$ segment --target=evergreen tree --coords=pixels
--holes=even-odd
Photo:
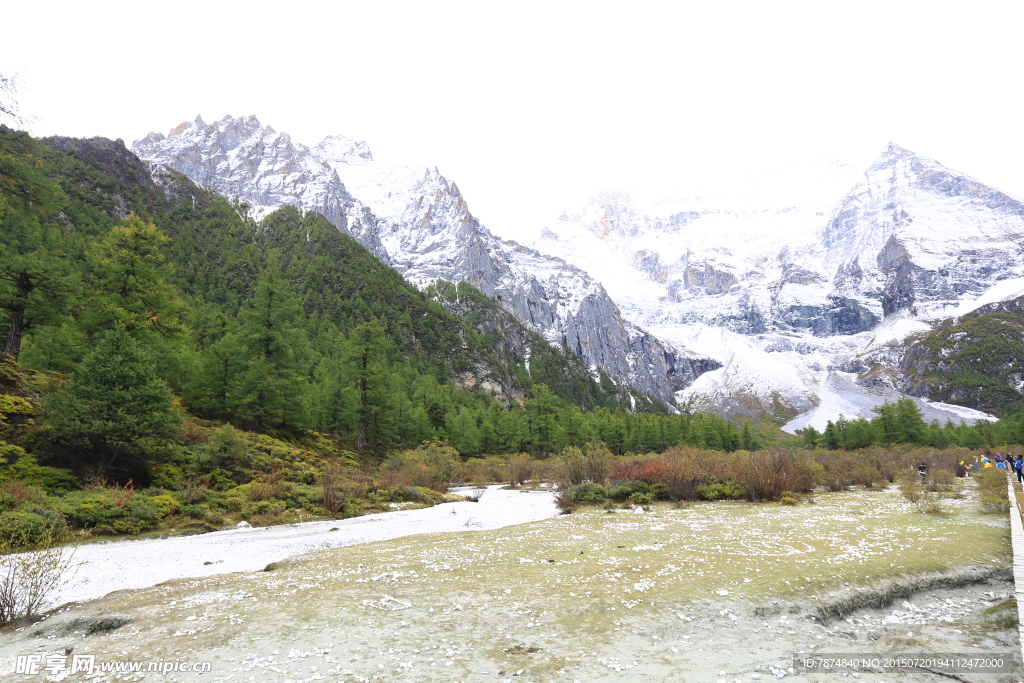
[[[463,405],[457,414],[453,417],[449,431],[451,435],[451,445],[463,455],[477,455],[481,449],[481,433],[472,410]]]
[[[104,336],[94,351],[83,360],[70,384],[61,392],[50,397],[45,406],[45,420],[53,429],[57,441],[71,448],[78,457],[81,464],[93,469],[102,476],[108,473],[119,458],[146,460],[145,441],[169,439],[177,435],[181,428],[181,417],[171,410],[173,396],[139,346],[123,328],[116,328]]]
[[[243,311],[239,337],[247,353],[247,367],[241,378],[237,410],[243,416],[253,421],[255,427],[303,427],[305,423],[305,392],[307,385],[304,375],[306,344],[304,333],[294,325],[301,312],[281,276],[278,254],[272,249],[267,255],[265,265],[256,286],[251,308]]]
[[[133,214],[114,227],[102,241],[90,246],[89,257],[93,272],[93,286],[96,292],[82,317],[87,329],[94,333],[121,325],[135,338],[150,340],[159,337],[175,337],[184,333],[183,317],[184,305],[170,281],[174,269],[166,260],[163,249],[170,239],[154,225]]]
[[[222,336],[211,344],[200,354],[187,387],[188,406],[200,413],[215,418],[227,418],[236,414],[242,404],[243,396],[242,381],[248,365],[246,351],[238,332],[228,322],[223,321]]]
[[[818,446],[822,440],[822,435],[813,426],[809,425],[801,431],[801,445],[805,448],[812,449]]]
[[[20,354],[23,335],[32,328],[52,322],[63,316],[67,312],[72,285],[72,270],[65,249],[66,235],[60,228],[46,220],[58,204],[59,188],[43,175],[39,147],[27,134],[14,132],[0,126],[0,308],[6,313],[7,333],[3,351],[17,361]]]
[[[926,436],[926,425],[920,412],[914,400],[905,396],[895,403],[896,417],[900,432],[900,443],[924,445]]]
[[[385,418],[389,403],[386,387],[387,379],[385,360],[388,343],[382,327],[377,321],[359,324],[350,335],[346,361],[346,379],[354,389],[357,403],[355,410],[356,420],[356,447],[360,450],[365,448],[369,437],[376,441],[382,440],[385,432]]]
[[[530,423],[530,431],[534,454],[544,454],[554,452],[556,447],[557,430],[556,411],[553,395],[545,384],[539,384],[534,387],[532,397],[527,400],[527,410]]]

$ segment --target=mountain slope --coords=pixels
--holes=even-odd
[[[352,235],[381,260],[421,287],[437,279],[472,284],[550,342],[567,347],[592,367],[647,394],[668,400],[691,381],[700,364],[687,363],[676,351],[623,318],[615,304],[596,280],[566,262],[497,238],[472,215],[457,186],[433,170],[375,162],[365,144],[331,136],[312,149],[292,141],[288,135],[263,126],[254,118],[227,117],[209,126],[200,119],[174,128],[167,137],[153,132],[132,147],[146,162],[171,168],[220,193],[246,201],[257,216],[288,203],[323,214],[342,231]]]
[[[282,267],[307,318],[342,335],[361,322],[379,320],[387,327],[395,365],[407,364],[439,381],[485,391],[506,401],[518,401],[535,383],[521,359],[532,354],[547,357],[551,369],[546,378],[555,394],[580,407],[613,406],[630,397],[614,387],[608,393],[590,376],[589,367],[530,332],[503,310],[494,313],[505,336],[490,336],[450,314],[373,257],[363,246],[315,214],[303,214],[286,205],[259,225],[242,220],[224,199],[199,187],[183,175],[160,167],[153,172],[119,141],[57,137],[44,140],[46,171],[59,181],[70,200],[60,210],[81,237],[94,239],[106,233],[118,220],[134,212],[155,223],[172,238],[166,249],[170,261],[175,264],[174,281],[180,291],[200,305],[204,317],[193,322],[201,343],[206,344],[223,322],[207,310],[215,308],[230,320],[236,319],[247,304],[260,271],[264,252],[276,248],[282,255]],[[313,338],[318,331],[311,326],[308,334]]]

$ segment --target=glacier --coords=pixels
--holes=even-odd
[[[767,177],[762,188],[757,177],[714,195],[681,196],[644,204],[624,193],[600,192],[574,215],[565,214],[536,231],[530,245],[574,263],[601,280],[626,317],[682,351],[703,354],[723,364],[678,393],[676,398],[732,416],[772,416],[792,432],[810,424],[819,430],[840,415],[869,418],[873,407],[900,397],[900,381],[892,372],[903,346],[933,326],[987,304],[1024,295],[1021,259],[1024,207],[1019,199],[891,143],[864,173],[828,159],[806,170],[795,191],[779,187],[779,177]],[[979,411],[916,399],[926,419],[975,421],[994,418]]]

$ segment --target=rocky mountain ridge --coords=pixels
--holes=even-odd
[[[257,214],[287,203],[321,213],[421,288],[436,280],[470,282],[538,333],[578,354],[590,367],[653,396],[701,405],[731,417],[771,415],[792,430],[839,416],[869,416],[872,407],[912,389],[901,373],[904,341],[976,305],[1004,300],[1024,273],[1020,260],[1024,230],[1024,202],[892,143],[865,172],[831,160],[809,169],[803,184],[759,176],[725,193],[671,198],[646,207],[623,193],[600,193],[576,215],[565,214],[541,230],[528,247],[496,237],[473,216],[458,187],[435,170],[376,161],[364,143],[335,135],[309,148],[251,118],[226,118],[211,125],[198,120],[177,126],[168,137],[152,133],[132,147],[146,162],[175,169],[221,193],[246,201]],[[984,413],[921,400],[922,411],[935,419],[985,419]]]
[[[598,281],[564,261],[494,236],[474,217],[456,185],[434,170],[375,162],[366,144],[332,135],[313,148],[292,141],[289,135],[263,125],[254,117],[227,117],[210,125],[198,119],[173,128],[168,136],[153,132],[133,145],[133,150],[148,163],[172,169],[221,194],[244,201],[259,216],[287,203],[321,214],[410,281],[422,287],[438,279],[468,282],[498,301],[508,311],[552,343],[561,344],[582,358],[596,374],[599,368],[615,380],[666,401],[692,381],[701,368],[717,364],[704,358],[692,362],[635,324],[623,319],[619,309]]]
[[[863,174],[837,164],[818,167],[823,191],[796,205],[741,198],[714,204],[700,198],[682,198],[645,208],[621,192],[598,195],[576,215],[565,214],[540,232],[531,245],[571,261],[601,280],[628,318],[681,349],[714,357],[723,367],[703,375],[679,397],[698,400],[723,413],[737,415],[771,414],[791,421],[791,430],[844,415],[870,415],[870,408],[914,388],[901,376],[903,341],[974,307],[1019,296],[1024,229],[1024,204],[1018,199],[892,143]],[[922,409],[936,419],[980,419],[982,414],[923,402]]]

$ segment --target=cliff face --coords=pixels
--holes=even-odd
[[[986,297],[992,288],[1016,291],[1011,283],[1024,276],[1024,206],[1020,200],[897,145],[889,145],[864,172],[831,162],[797,172],[795,182],[774,183],[770,177],[754,176],[717,194],[693,194],[645,204],[622,193],[599,193],[576,214],[564,214],[541,230],[531,245],[564,258],[600,280],[627,318],[678,348],[713,358],[723,367],[710,370],[679,394],[725,414],[799,416],[790,425],[793,429],[846,415],[872,416],[869,408],[904,391],[979,407],[990,405],[934,383],[904,376],[912,367],[901,362],[916,337],[960,309]],[[948,416],[955,421],[979,414],[954,412]]]
[[[262,125],[254,117],[225,119],[209,125],[200,119],[175,127],[168,136],[152,132],[132,147],[147,163],[169,167],[220,193],[246,202],[257,216],[287,203],[322,214],[342,231],[352,235],[382,261],[422,288],[434,280],[465,281],[497,300],[501,306],[549,341],[570,348],[595,372],[601,369],[616,381],[663,400],[672,399],[675,390],[691,381],[695,369],[677,361],[678,353],[643,330],[623,320],[618,308],[599,282],[571,264],[494,236],[474,217],[456,185],[433,170],[376,162],[364,143],[333,135],[312,148],[293,142],[289,136]]]
[[[944,309],[982,293],[995,282],[1017,274],[1024,233],[1024,205],[1020,200],[892,143],[865,173],[863,179],[843,199],[821,233],[825,269],[835,269],[833,294],[848,296],[885,317],[906,310],[926,316],[941,315]]]

